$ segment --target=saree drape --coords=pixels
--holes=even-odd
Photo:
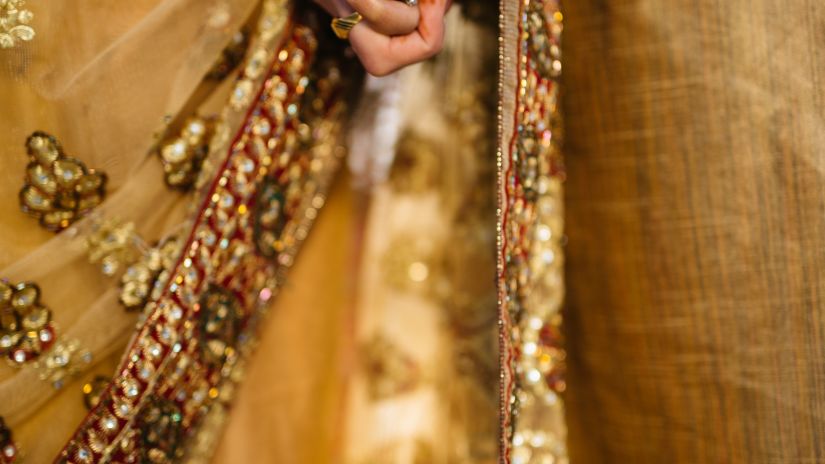
[[[822,462],[825,451],[825,374],[821,360],[825,352],[825,96],[822,78],[825,73],[825,5],[815,0],[766,1],[632,0],[567,2],[559,13],[553,0],[501,0],[499,40],[478,40],[483,53],[458,40],[426,79],[412,70],[417,85],[457,84],[499,72],[499,159],[454,156],[449,163],[426,165],[429,146],[412,134],[427,176],[434,170],[445,176],[428,197],[398,194],[421,178],[400,176],[410,158],[396,157],[389,183],[375,188],[373,209],[341,179],[262,327],[261,343],[213,462],[378,463],[488,462],[496,451],[467,439],[479,435],[495,441],[501,462],[541,462],[550,455],[575,463],[738,463]],[[148,243],[187,226],[193,198],[169,193],[163,183],[163,168],[154,155],[155,132],[188,108],[202,80],[234,33],[260,10],[252,0],[150,0],[121,3],[31,0],[36,38],[0,55],[0,278],[37,282],[63,337],[79,340],[94,356],[92,363],[57,391],[32,370],[0,364],[0,412],[28,462],[50,462],[86,415],[81,386],[96,375],[112,376],[141,317],[119,308],[115,280],[103,277],[84,249],[85,222],[55,237],[20,212],[17,199],[26,167],[25,138],[37,128],[57,135],[68,154],[108,174],[110,195],[97,213],[133,221]],[[468,349],[434,353],[406,338],[392,364],[359,362],[359,351],[398,351],[358,325],[367,318],[388,333],[406,329],[417,304],[429,321],[454,321],[456,300],[395,288],[380,272],[403,267],[405,283],[434,281],[431,257],[359,261],[386,247],[380,216],[415,204],[439,211],[432,200],[481,187],[454,161],[481,160],[494,163],[499,177],[499,289],[502,395],[497,415],[488,396],[499,385],[485,369],[493,348],[478,362],[449,364],[490,341],[479,337],[453,337],[456,324],[420,324],[445,347]],[[379,397],[387,389],[407,395],[409,384],[437,386],[420,404],[438,410],[455,442],[409,433],[399,448],[386,447],[382,436],[400,437],[378,403],[358,402],[369,387],[370,367],[399,381],[374,385]],[[497,275],[491,262],[468,266],[452,263],[453,281],[466,283]],[[498,47],[499,65],[472,63],[457,77],[445,63],[460,54],[477,58]],[[204,106],[214,112],[235,89],[219,84]],[[469,219],[458,214],[419,234],[437,243],[437,232]],[[543,199],[553,217],[541,224],[523,206]],[[530,109],[557,114],[557,104],[564,108],[565,131],[550,120],[530,117]],[[437,153],[449,157],[458,139],[440,132]],[[549,243],[546,249],[505,248],[526,230],[525,244]],[[548,317],[535,323],[518,318],[525,305]],[[490,18],[491,3],[474,2],[473,17]],[[537,268],[551,285],[529,293]],[[272,24],[283,38],[289,11],[283,2],[283,23]],[[564,294],[564,335],[555,331]],[[431,121],[456,109],[445,104]],[[528,40],[538,29],[549,33],[541,40]],[[430,123],[414,110],[408,120]],[[240,128],[246,113],[229,121]],[[495,31],[470,31],[495,39]],[[414,96],[439,94],[428,87]],[[564,164],[558,151],[564,134]],[[558,42],[563,17],[565,41]],[[499,419],[498,437],[489,438]]]
[[[104,395],[134,396],[153,388],[152,370],[137,370],[143,381],[135,383],[127,372],[134,365],[166,353],[139,331],[158,329],[143,318],[122,311],[117,304],[116,282],[103,277],[97,264],[88,262],[85,238],[98,219],[111,217],[136,223],[136,231],[145,243],[188,228],[193,214],[203,216],[198,194],[187,196],[167,191],[154,149],[158,136],[152,132],[192,110],[192,96],[201,93],[198,79],[212,67],[212,59],[242,23],[258,14],[254,2],[216,2],[178,26],[174,21],[192,6],[183,2],[151,2],[117,13],[103,6],[78,7],[77,29],[48,28],[73,5],[62,4],[40,13],[38,41],[10,51],[3,98],[19,117],[5,112],[3,139],[7,198],[14,201],[27,160],[22,141],[34,127],[57,135],[66,154],[109,176],[109,197],[94,215],[55,237],[36,228],[38,222],[21,214],[10,200],[4,226],[26,249],[10,244],[6,272],[11,279],[41,282],[43,301],[52,308],[62,336],[78,339],[89,352],[92,363],[54,389],[26,367],[3,370],[3,414],[26,460],[45,461],[56,455],[80,420],[84,424],[76,430],[62,457],[72,462],[85,462],[133,452],[114,441],[121,438],[98,428],[98,420],[108,428],[144,424],[149,417],[128,418],[128,409],[115,409],[113,419],[106,415],[112,404],[107,396],[85,420],[81,386],[96,375],[116,378]],[[440,284],[430,330],[445,340],[429,362],[439,371],[422,373],[431,388],[429,407],[453,439],[446,447],[431,434],[439,459],[494,459],[496,435],[493,263],[492,155],[495,90],[495,74],[480,80],[474,76],[494,61],[495,32],[493,22],[484,27],[469,26],[478,38],[463,38],[458,28],[453,53],[465,55],[466,65],[452,70],[444,64],[420,73],[418,81],[429,84],[434,99],[443,91],[452,107],[432,106],[433,123],[414,129],[438,140],[438,151],[457,155],[446,159],[437,183],[443,203],[432,210],[445,228],[459,223],[467,248],[439,250],[431,271]],[[360,422],[345,421],[347,382],[363,361],[351,359],[350,351],[367,343],[367,334],[354,341],[350,329],[351,280],[341,277],[354,270],[348,236],[359,234],[347,221],[362,214],[350,205],[344,186],[326,214],[337,219],[324,221],[304,261],[285,280],[267,330],[262,349],[284,354],[280,361],[271,353],[261,359],[276,363],[270,373],[251,374],[244,390],[268,399],[250,417],[257,426],[268,423],[266,443],[250,447],[233,445],[232,437],[253,438],[260,435],[231,429],[216,459],[276,459],[291,462],[330,462],[359,449]],[[287,2],[268,2],[282,7],[276,21],[269,22],[270,55],[281,61],[294,29]],[[143,458],[179,459],[182,455],[167,432]],[[221,83],[199,110],[219,111],[222,99],[233,99],[239,87]],[[462,279],[456,266],[467,256],[485,265],[487,279]],[[236,117],[226,122],[230,129],[249,126],[241,134],[266,135],[264,127]],[[352,455],[388,459],[395,452],[377,442],[378,449],[355,451]],[[220,167],[227,140],[224,136],[207,161]],[[453,278],[470,294],[450,299],[449,287]],[[168,411],[177,406],[152,394],[148,402]],[[408,120],[412,121],[424,102],[409,98]],[[353,438],[345,445],[335,433],[345,424]],[[335,141],[321,126],[311,128],[325,143]],[[484,407],[486,420],[474,423],[469,412]],[[457,140],[437,120],[467,134]],[[210,398],[222,396],[229,386],[207,391]],[[321,287],[328,296],[315,301],[312,289]],[[221,207],[231,201],[219,195],[213,202]],[[317,170],[320,160],[298,163]],[[210,189],[234,184],[216,179]],[[162,45],[179,40],[190,48]],[[451,374],[456,368],[465,380],[458,382]],[[300,71],[300,59],[286,61]],[[230,425],[244,422],[242,411]],[[233,144],[230,160],[242,149]],[[173,400],[187,404],[187,393]],[[248,203],[242,203],[237,212],[243,216]],[[380,215],[373,220],[381,234]],[[140,334],[130,341],[136,323]],[[91,25],[99,21],[107,27],[95,29]],[[265,91],[278,88],[269,80]],[[227,221],[213,211],[218,223]],[[123,357],[124,345],[132,352]],[[295,89],[307,86],[301,79]]]

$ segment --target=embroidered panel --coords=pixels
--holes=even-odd
[[[35,36],[35,29],[30,25],[34,18],[34,14],[26,8],[26,0],[5,0],[0,3],[0,49],[10,49],[23,42],[31,41]]]
[[[111,462],[168,462],[191,458],[204,440],[198,437],[214,422],[210,417],[222,411],[230,400],[244,360],[254,345],[254,330],[268,305],[325,198],[325,190],[344,150],[337,143],[344,108],[341,72],[329,61],[316,59],[318,43],[309,28],[295,24],[279,48],[263,54],[252,50],[253,71],[266,78],[257,95],[250,72],[243,75],[229,104],[236,108],[251,105],[246,118],[217,169],[175,263],[154,286],[159,291],[149,296],[142,323],[108,389],[95,393],[91,410],[61,454],[59,461],[74,463]]]
[[[560,46],[562,19],[558,0],[522,0],[518,7],[518,39],[516,63],[517,79],[514,114],[501,117],[514,117],[512,134],[503,134],[503,143],[507,144],[500,174],[502,189],[500,221],[500,274],[503,384],[502,399],[503,428],[502,461],[516,463],[541,462],[567,463],[566,432],[562,394],[566,387],[564,378],[566,354],[560,329],[562,321],[561,307],[564,293],[563,268],[563,209],[562,188],[564,172],[560,150],[561,128],[558,104],[559,86],[557,80],[561,73]]]
[[[100,204],[105,198],[107,175],[87,167],[83,162],[65,155],[61,146],[55,137],[38,130],[27,139],[26,147],[29,158],[29,163],[26,168],[25,183],[19,194],[19,200],[22,211],[38,218],[41,226],[49,230],[58,232],[66,228]]]

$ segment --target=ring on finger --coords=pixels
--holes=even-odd
[[[356,12],[344,17],[334,18],[331,23],[331,27],[338,38],[345,40],[349,38],[350,31],[359,23],[363,20],[362,15]]]
[[[411,6],[411,7],[419,5],[418,4],[418,0],[397,0],[399,1],[406,4],[407,6]]]

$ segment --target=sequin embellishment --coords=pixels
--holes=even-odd
[[[207,185],[189,233],[180,242],[180,253],[156,284],[146,303],[138,330],[109,386],[61,453],[60,459],[72,463],[99,462],[172,462],[197,456],[212,417],[224,411],[237,377],[234,373],[251,350],[256,324],[279,286],[281,274],[292,264],[293,257],[324,200],[324,192],[344,150],[337,145],[343,108],[340,73],[322,67],[310,81],[310,64],[316,71],[323,60],[316,59],[317,42],[309,28],[291,25],[280,48],[253,43],[249,58],[262,60],[262,67],[251,69],[262,78],[242,98],[252,106],[248,109],[233,105],[238,102],[231,96],[228,108],[248,114],[215,166],[214,176]],[[268,184],[266,180],[273,181],[285,199],[278,212],[284,217],[266,225],[279,225],[281,245],[271,257],[258,252],[253,224],[258,196],[256,189]],[[263,15],[282,15],[286,8],[278,2],[266,1]],[[253,82],[249,62],[239,83]],[[111,418],[112,431],[101,433],[99,423]],[[306,95],[315,95],[311,111],[305,111]],[[326,93],[313,93],[312,87],[326,88]]]
[[[19,194],[21,210],[39,219],[42,226],[50,231],[61,231],[100,204],[105,197],[106,174],[88,168],[81,161],[66,156],[59,142],[51,135],[39,131],[32,134],[25,143],[30,161],[26,169],[26,182]]]
[[[135,231],[134,223],[126,223],[113,219],[102,221],[95,221],[92,225],[91,230],[86,239],[86,245],[90,262],[100,264],[102,273],[107,276],[113,276],[129,265],[135,262],[140,257],[139,246],[140,240]]]
[[[48,382],[56,389],[62,388],[66,381],[79,373],[82,367],[89,364],[92,359],[91,353],[81,347],[77,340],[57,340],[57,331],[52,320],[52,311],[41,302],[41,291],[39,286],[30,282],[12,284],[4,280],[0,284],[0,355],[7,356],[11,364],[16,367],[32,364],[41,379]]]
[[[52,323],[52,313],[48,308],[42,305],[40,288],[35,283],[25,282],[13,285],[7,282],[0,282],[0,354],[6,355],[15,365],[21,365],[36,358],[54,344],[55,338],[55,330]]]
[[[211,119],[196,117],[192,117],[185,122],[179,134],[163,142],[158,150],[158,154],[163,164],[165,179],[168,186],[181,190],[188,190],[194,185],[208,151],[210,142],[214,132],[215,122]]]
[[[150,298],[158,295],[162,285],[166,283],[170,269],[175,263],[180,251],[179,241],[174,237],[169,237],[150,249],[134,263],[128,267],[121,277],[119,302],[129,311],[137,311],[142,310]]]
[[[538,462],[566,463],[568,459],[563,394],[565,390],[566,353],[561,330],[564,289],[563,268],[563,183],[565,175],[560,148],[562,130],[558,105],[562,22],[558,0],[521,0],[518,7],[519,33],[515,114],[502,117],[515,117],[513,134],[504,134],[505,147],[500,180],[502,191],[500,270],[503,381],[502,385],[503,449],[504,462],[519,464]]]
[[[13,47],[21,42],[31,41],[35,36],[35,30],[29,25],[34,17],[33,13],[29,10],[25,8],[26,0],[2,0],[0,3],[0,49],[8,49]]]

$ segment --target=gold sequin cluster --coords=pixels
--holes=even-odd
[[[90,262],[100,265],[103,275],[111,277],[120,273],[120,290],[119,301],[127,311],[141,311],[150,298],[157,298],[164,282],[168,279],[169,270],[174,266],[180,253],[180,240],[172,235],[150,246],[136,233],[134,223],[121,221],[115,218],[100,220],[95,218],[91,223],[85,241]]]
[[[121,277],[119,302],[129,311],[138,311],[143,309],[149,299],[158,297],[164,283],[168,280],[169,270],[174,266],[180,251],[180,243],[176,237],[169,237],[150,249],[138,259],[135,263],[128,267]],[[189,279],[194,278],[190,274]]]
[[[210,418],[224,412],[243,360],[251,349],[257,322],[276,291],[280,274],[292,264],[293,256],[325,199],[324,192],[343,152],[337,143],[343,108],[340,73],[333,67],[318,71],[320,63],[315,57],[317,43],[310,29],[292,25],[279,49],[270,42],[278,33],[271,29],[287,11],[281,1],[265,0],[262,21],[267,39],[254,44],[241,82],[251,83],[240,87],[249,106],[237,105],[238,92],[230,103],[233,110],[248,115],[221,158],[205,192],[205,198],[166,278],[157,279],[158,293],[150,294],[139,329],[108,389],[97,396],[93,407],[60,456],[65,463],[117,462],[176,462],[198,454],[198,447],[214,444],[214,439],[200,439],[209,429]],[[277,219],[265,222],[272,235],[259,236],[254,225],[260,216]],[[258,201],[262,187],[269,186],[283,201]],[[310,71],[319,73],[309,80]]]
[[[41,225],[50,231],[61,231],[97,206],[103,201],[105,193],[106,174],[88,168],[79,160],[66,156],[59,142],[51,135],[39,131],[32,134],[25,143],[30,161],[26,169],[25,184],[19,194],[21,209],[39,219]]]
[[[562,18],[557,0],[521,0],[518,78],[514,132],[509,138],[510,148],[504,176],[504,208],[502,219],[504,314],[506,345],[509,349],[503,354],[509,381],[504,384],[506,405],[506,455],[513,464],[546,462],[567,463],[566,431],[562,393],[566,390],[565,375],[566,354],[561,333],[561,309],[564,293],[563,268],[563,186],[564,174],[560,152],[561,125],[558,104],[559,87],[557,79],[561,72],[560,49]]]
[[[163,165],[165,182],[171,188],[183,191],[187,191],[198,185],[198,181],[215,135],[216,130],[220,124],[219,117],[204,117],[195,115],[187,118],[176,134],[164,136],[156,151]],[[232,35],[230,42],[224,49],[216,62],[207,74],[206,79],[219,82],[229,76],[243,61],[250,44],[250,32],[245,28]],[[256,71],[260,70],[262,65],[261,58],[265,52],[257,50],[258,60],[250,59],[241,77],[253,75],[260,76]],[[233,99],[242,98],[240,94],[233,93]]]
[[[187,190],[194,185],[204,160],[209,152],[210,140],[214,132],[214,121],[199,117],[192,117],[185,122],[179,134],[163,142],[158,149],[158,154],[163,164],[166,184],[171,187],[182,190]]]
[[[91,362],[91,353],[82,349],[76,340],[57,340],[57,331],[52,320],[52,311],[42,303],[40,286],[30,282],[12,284],[6,281],[0,281],[0,355],[7,356],[13,366],[17,367],[32,364],[39,374],[40,379],[48,382],[56,389],[62,388],[66,381],[78,373],[81,367]]]
[[[43,354],[35,361],[34,366],[38,373],[40,379],[49,383],[53,388],[58,389],[62,388],[68,381],[74,378],[82,372],[92,362],[92,353],[86,349],[82,347],[79,341],[75,339],[67,339],[58,339],[52,348],[47,352]]]
[[[126,223],[113,219],[109,219],[102,221],[94,221],[86,238],[86,243],[89,259],[93,263],[99,263],[102,273],[107,276],[112,276],[116,274],[128,265],[136,261],[140,257],[139,239],[135,231],[134,223]]]
[[[0,49],[9,49],[21,42],[30,41],[35,37],[35,30],[29,25],[34,17],[33,13],[29,10],[25,8],[26,0],[0,0]]]
[[[55,338],[55,330],[52,323],[52,312],[41,303],[41,290],[36,284],[28,282],[13,284],[3,281],[0,285],[0,354],[8,356],[11,361],[17,365],[21,365],[36,358],[54,344]]]

